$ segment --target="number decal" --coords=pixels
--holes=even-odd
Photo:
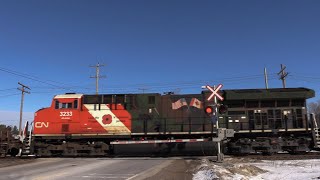
[[[65,112],[60,112],[60,117],[67,117],[72,116],[72,111],[69,111]]]

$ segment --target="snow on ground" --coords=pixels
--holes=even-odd
[[[320,179],[320,159],[298,160],[277,160],[273,161],[263,160],[250,160],[242,158],[238,159],[227,158],[223,163],[219,163],[211,162],[207,159],[203,159],[201,165],[197,169],[197,173],[194,173],[193,180],[210,180],[214,179],[229,180],[281,180],[307,180]]]
[[[253,163],[252,165],[256,166],[260,168],[269,171],[256,177],[256,179],[272,179],[276,180],[281,179],[300,180],[315,179],[320,179],[320,160],[318,159],[312,159],[308,160],[295,160],[279,161],[281,160],[273,161],[264,161],[260,163]]]

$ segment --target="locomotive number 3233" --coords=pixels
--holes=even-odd
[[[72,116],[72,111],[68,111],[64,112],[60,112],[60,117],[65,117]]]

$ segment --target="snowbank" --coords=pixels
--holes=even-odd
[[[221,163],[215,163],[205,159],[201,161],[201,165],[197,169],[197,173],[194,173],[193,180],[210,180],[214,179],[229,180],[260,180],[264,179],[269,180],[287,179],[294,180],[320,179],[320,159],[302,160],[280,160],[272,161],[262,160],[264,161],[249,160],[244,158],[240,159],[234,159],[230,158]]]

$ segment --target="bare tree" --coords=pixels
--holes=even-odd
[[[314,113],[317,120],[319,120],[320,118],[320,100],[316,101],[318,102],[312,102],[308,103],[308,112],[310,113]]]
[[[6,125],[2,124],[0,124],[0,131],[4,131],[7,127]]]
[[[19,134],[19,131],[16,125],[14,125],[12,130],[12,134],[17,135]]]

